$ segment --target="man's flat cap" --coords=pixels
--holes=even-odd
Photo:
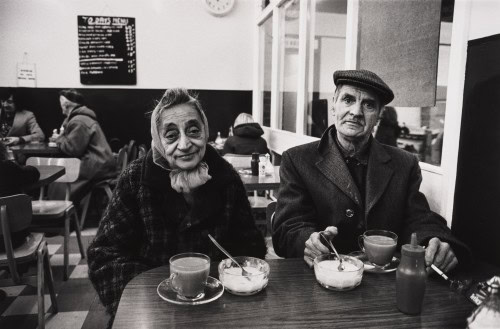
[[[369,89],[373,91],[379,96],[384,106],[385,105],[391,102],[394,98],[394,93],[389,87],[379,76],[372,72],[367,70],[336,70],[333,75],[333,79],[336,86],[340,84],[344,84],[357,86],[362,87]]]

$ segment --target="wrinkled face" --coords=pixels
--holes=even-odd
[[[190,105],[186,104],[181,104],[163,111],[160,115],[160,123],[158,129],[160,136],[161,143],[165,151],[166,159],[171,169],[178,169],[187,170],[195,168],[202,160],[205,153],[206,145],[206,134],[202,119],[197,110]]]
[[[369,90],[359,87],[344,84],[341,88],[334,102],[334,120],[337,131],[338,137],[350,141],[356,141],[367,140],[377,122],[380,108],[381,107],[379,99],[375,93]]]
[[[11,95],[8,99],[4,100],[1,100],[1,104],[2,108],[8,116],[10,116],[14,114],[16,110],[16,108],[13,100],[13,96]]]
[[[63,115],[67,117],[70,113],[73,108],[74,108],[76,104],[75,103],[70,101],[65,97],[61,95],[60,98],[60,102],[62,110]]]

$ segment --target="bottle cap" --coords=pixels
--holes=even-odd
[[[402,255],[412,256],[416,256],[422,254],[420,253],[425,253],[425,249],[417,243],[417,235],[414,231],[411,236],[411,242],[412,243],[403,245],[401,251]]]

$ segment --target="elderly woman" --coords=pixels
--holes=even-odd
[[[95,239],[88,249],[89,276],[109,314],[114,314],[123,289],[129,280],[145,270],[168,264],[169,258],[178,253],[193,251],[208,254],[213,262],[226,257],[209,241],[208,234],[212,235],[233,255],[245,255],[264,258],[266,251],[264,239],[255,225],[244,187],[237,173],[207,142],[209,134],[207,120],[197,99],[183,89],[169,89],[151,114],[152,149],[145,156],[132,163],[120,177],[117,187],[101,222]]]

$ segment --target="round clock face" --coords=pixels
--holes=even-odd
[[[209,12],[210,13],[215,16],[223,16],[227,14],[233,9],[235,2],[235,0],[202,0],[203,4],[204,2],[205,7]]]

